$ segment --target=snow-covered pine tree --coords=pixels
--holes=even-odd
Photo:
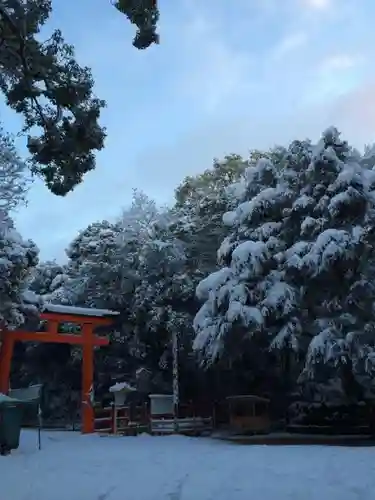
[[[69,261],[67,267],[67,272],[69,279],[64,281],[62,289],[55,292],[65,300],[73,305],[102,308],[115,307],[121,292],[121,275],[118,249],[119,245],[120,225],[105,220],[91,224],[74,239],[66,251]]]
[[[205,361],[213,361],[225,353],[235,357],[240,344],[271,327],[271,323],[279,319],[276,311],[276,318],[265,317],[266,308],[270,306],[270,298],[276,300],[276,293],[283,294],[285,287],[293,299],[293,291],[282,281],[277,266],[276,255],[284,248],[284,244],[278,237],[282,225],[283,209],[289,205],[293,193],[281,186],[278,180],[280,164],[275,164],[267,159],[260,159],[255,166],[251,166],[246,170],[243,180],[230,189],[232,196],[237,195],[239,203],[236,209],[223,215],[223,223],[231,229],[231,233],[224,240],[218,252],[218,260],[224,267],[203,280],[197,288],[197,297],[205,302],[195,318],[194,327],[197,334],[194,345]]]
[[[374,284],[375,242],[375,172],[367,168],[368,151],[362,158],[343,140],[335,128],[329,128],[313,151],[313,158],[306,172],[305,208],[300,216],[299,253],[292,255],[293,247],[289,248],[290,256],[284,263],[289,278],[301,289],[302,307],[308,319],[305,329],[309,339],[305,366],[299,380],[316,379],[323,373],[328,376],[340,378],[345,397],[356,399],[370,394],[375,367],[375,288]]]
[[[175,234],[186,243],[186,249],[188,256],[190,274],[198,280],[217,269],[216,252],[218,246],[228,233],[228,228],[222,224],[222,215],[232,208],[232,201],[237,202],[238,190],[242,189],[241,177],[249,163],[240,156],[233,154],[225,157],[222,161],[214,160],[213,167],[194,177],[186,177],[178,187],[175,192],[176,203],[173,209],[177,220],[174,229]],[[253,156],[259,152],[254,152]]]
[[[185,246],[171,231],[173,219],[173,214],[167,211],[160,213],[158,218],[149,226],[148,231],[139,249],[139,263],[138,272],[139,280],[134,292],[134,300],[132,304],[132,316],[134,324],[134,333],[143,343],[152,359],[158,363],[160,369],[166,369],[170,372],[171,365],[168,361],[171,355],[171,339],[174,332],[178,332],[181,343],[181,349],[187,343],[186,347],[190,350],[192,338],[191,322],[195,312],[194,285],[192,280],[186,270],[187,262]]]
[[[194,347],[205,361],[211,362],[224,354],[234,355],[242,350],[241,342],[253,341],[256,335],[267,336],[272,348],[289,347],[306,354],[306,362],[300,380],[317,377],[321,367],[332,369],[331,376],[339,371],[347,380],[351,377],[363,383],[368,382],[373,371],[374,347],[374,290],[373,281],[374,259],[374,173],[340,137],[336,129],[330,128],[324,134],[318,145],[313,148],[309,142],[294,141],[287,150],[280,149],[272,161],[262,159],[246,171],[247,185],[237,209],[224,215],[224,223],[231,226],[232,232],[219,249],[218,256],[224,267],[201,282],[197,289],[197,295],[204,303],[194,322],[196,337]]]

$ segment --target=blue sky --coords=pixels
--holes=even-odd
[[[110,0],[53,0],[54,12],[49,27],[61,29],[67,41],[75,45],[78,62],[92,68],[98,96],[106,100],[108,104],[101,121],[108,129],[106,148],[97,156],[98,168],[86,176],[83,183],[65,198],[58,198],[49,193],[40,181],[35,181],[30,191],[28,206],[16,214],[16,226],[24,236],[32,239],[39,245],[42,259],[64,259],[64,250],[76,233],[93,221],[115,217],[129,202],[133,188],[140,188],[161,203],[172,201],[174,188],[186,175],[196,173],[208,167],[214,158],[232,152],[247,154],[248,149],[266,147],[296,138],[316,138],[325,127],[334,124],[356,145],[373,142],[375,137],[375,55],[373,27],[375,3],[368,0],[201,0],[160,0],[161,18],[160,26],[161,44],[141,53],[132,47],[133,27],[110,4]],[[12,112],[1,107],[1,118],[9,132],[18,132],[21,121]]]

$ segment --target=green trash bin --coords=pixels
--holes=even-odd
[[[21,401],[1,395],[0,400],[0,454],[3,455],[7,454],[12,450],[17,449],[19,446],[23,412],[24,405]]]

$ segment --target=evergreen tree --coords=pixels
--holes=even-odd
[[[128,18],[131,23],[137,26],[137,30],[136,35],[133,41],[133,46],[139,49],[145,49],[154,43],[159,44],[159,36],[156,32],[157,23],[159,19],[159,11],[157,7],[157,0],[117,0],[113,3],[117,10],[118,10]]]
[[[248,164],[241,156],[235,155],[225,156],[223,161],[215,160],[211,168],[194,177],[186,177],[182,183],[178,186],[175,192],[176,203],[174,208],[175,220],[172,224],[175,235],[185,243],[189,268],[189,272],[194,280],[199,280],[217,268],[216,257],[217,247],[229,231],[222,223],[222,216],[231,206],[233,195],[228,190],[229,186],[233,192],[233,183],[238,182],[240,185],[240,178]]]
[[[65,43],[60,31],[54,31],[49,39],[41,41],[39,35],[41,29],[48,20],[52,9],[51,0],[3,0],[0,6],[0,88],[4,95],[8,106],[24,116],[24,132],[29,132],[27,140],[32,172],[43,178],[48,188],[57,195],[65,195],[81,182],[84,174],[95,168],[94,151],[102,149],[105,135],[104,129],[99,126],[98,121],[104,102],[93,95],[93,80],[89,69],[78,65],[74,57],[73,47]],[[33,134],[37,129],[41,130],[39,137]]]
[[[29,274],[38,261],[38,249],[32,241],[23,239],[14,226],[12,218],[12,211],[25,201],[28,186],[27,167],[16,152],[12,138],[0,128],[0,330],[5,327],[16,327],[23,323],[28,314],[37,312],[34,306],[25,300],[25,295]]]
[[[336,129],[331,128],[325,132],[319,144],[315,148],[307,141],[294,141],[286,151],[280,148],[274,161],[262,160],[246,171],[247,187],[237,208],[224,216],[224,223],[231,227],[231,233],[219,249],[219,258],[224,267],[201,282],[197,289],[197,296],[205,302],[195,319],[195,348],[205,361],[211,362],[223,355],[239,356],[245,343],[255,344],[257,338],[266,336],[272,349],[290,348],[306,357],[301,379],[318,377],[327,367],[332,369],[331,376],[338,371],[345,375],[345,381],[369,382],[373,372],[374,346],[373,274],[374,222],[374,172],[364,167],[358,159],[358,155],[341,140]]]
[[[15,229],[11,218],[3,215],[0,221],[0,333],[2,328],[13,328],[23,324],[27,316],[37,312],[33,304],[28,303],[25,296],[27,289],[27,279],[28,275],[38,261],[38,249],[32,241],[23,239]]]
[[[75,238],[66,251],[69,261],[67,266],[69,278],[63,286],[65,295],[72,304],[90,307],[105,308],[116,308],[123,292],[122,283],[121,263],[118,252],[120,229],[120,225],[104,221],[91,224]]]
[[[38,264],[32,271],[30,277],[28,286],[29,290],[41,296],[46,300],[50,300],[51,295],[59,288],[61,287],[66,278],[66,270],[64,266],[59,264],[55,261],[46,261]]]
[[[165,370],[167,374],[171,375],[172,343],[172,336],[177,333],[179,337],[181,356],[191,351],[192,335],[192,319],[195,312],[194,287],[193,281],[187,272],[187,258],[183,242],[177,239],[170,230],[168,213],[160,216],[149,229],[147,236],[139,250],[138,284],[135,288],[132,306],[132,319],[134,323],[134,332],[136,336],[143,344],[149,360],[148,368]]]

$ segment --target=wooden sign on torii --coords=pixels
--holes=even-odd
[[[113,319],[118,313],[110,310],[83,308],[50,304],[45,304],[43,310],[40,314],[40,320],[46,322],[46,331],[29,331],[20,329],[14,330],[4,330],[0,332],[1,347],[0,352],[0,393],[7,394],[9,390],[11,364],[15,342],[23,341],[32,342],[62,343],[82,346],[82,433],[94,433],[93,389],[94,375],[94,346],[107,346],[109,342],[108,337],[99,336],[93,331],[100,326],[107,326],[113,324]],[[63,323],[73,323],[80,326],[80,333],[59,333],[59,325]]]

